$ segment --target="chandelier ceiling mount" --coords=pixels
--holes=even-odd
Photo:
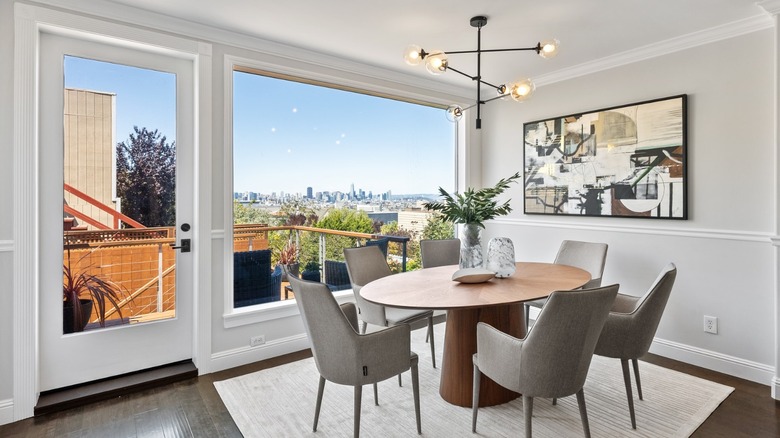
[[[497,85],[484,81],[481,75],[481,58],[483,53],[518,51],[535,51],[538,55],[548,59],[558,54],[559,42],[554,39],[543,41],[534,46],[530,47],[495,49],[481,49],[481,29],[487,24],[488,18],[484,16],[475,16],[470,19],[470,26],[477,28],[477,50],[449,51],[435,50],[427,51],[416,45],[409,45],[405,51],[404,56],[405,62],[410,65],[418,65],[424,63],[427,71],[434,75],[439,75],[451,70],[476,82],[476,103],[464,108],[458,105],[450,105],[447,109],[447,118],[453,121],[459,120],[466,110],[476,107],[476,128],[481,130],[481,105],[508,95],[516,101],[522,102],[532,95],[535,89],[534,83],[529,78],[523,78],[513,83]],[[447,55],[458,55],[461,54],[477,54],[476,75],[470,75],[451,66]],[[498,93],[494,98],[482,99],[482,85],[492,88]]]

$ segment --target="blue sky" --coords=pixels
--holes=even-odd
[[[387,99],[235,71],[234,76],[234,191],[305,193],[308,185],[315,191],[348,191],[352,183],[359,189],[379,193],[391,190],[393,194],[414,193],[435,193],[440,185],[450,190],[454,184],[454,125],[445,118],[444,110]]]
[[[415,193],[435,193],[440,185],[449,190],[454,186],[454,125],[446,120],[444,110],[360,94],[239,72],[234,72],[234,192],[252,191],[262,193],[305,193],[309,185],[316,191],[348,191],[353,182],[356,189],[379,193],[391,190],[394,194]],[[168,73],[72,57],[65,57],[65,87],[116,93],[116,141],[127,140],[134,126],[158,129],[170,142],[175,140],[175,75]]]
[[[157,129],[171,144],[176,138],[175,126],[176,81],[175,74],[86,59],[66,56],[64,61],[65,75],[65,87],[112,93],[116,93],[116,142],[124,142],[133,131],[133,126],[145,127],[149,130]]]

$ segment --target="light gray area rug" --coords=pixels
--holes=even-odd
[[[639,401],[634,390],[637,430],[631,429],[620,361],[596,356],[592,363],[584,390],[592,437],[686,437],[692,434],[733,390],[733,388],[639,361],[644,400]],[[318,430],[315,434],[311,431],[319,376],[312,358],[214,383],[216,388],[238,427],[245,437],[352,437],[353,417],[353,388],[326,382]],[[441,399],[438,393],[439,370],[431,367],[429,346],[425,343],[425,328],[412,332],[412,348],[419,356],[419,369],[423,437],[511,437],[522,436],[524,430],[521,398],[500,406],[480,408],[476,435],[471,433],[471,409],[452,405]],[[379,406],[374,406],[373,391],[370,385],[364,387],[361,423],[361,437],[415,437],[416,433],[410,375],[407,371],[403,376],[404,386],[399,388],[396,378],[379,383]],[[534,404],[533,437],[582,437],[583,433],[576,398],[571,396],[559,400],[556,407],[547,399],[536,399]],[[435,327],[437,346],[437,363],[441,363],[444,327],[440,324]]]

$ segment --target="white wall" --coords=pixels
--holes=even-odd
[[[522,168],[522,122],[682,93],[689,94],[689,221],[669,221],[533,216],[522,215],[522,189],[512,188],[515,210],[508,218],[490,223],[485,236],[508,235],[515,241],[519,260],[551,260],[562,238],[603,241],[610,245],[605,282],[620,282],[625,292],[641,293],[667,261],[675,261],[681,272],[658,336],[662,340],[655,348],[668,355],[768,383],[767,376],[774,375],[774,255],[769,239],[773,234],[774,215],[773,112],[772,81],[774,45],[770,31],[763,31],[592,75],[541,87],[533,99],[521,105],[499,101],[486,105],[480,134],[465,129],[460,134],[479,146],[460,153],[470,158],[458,169],[462,181],[487,185]],[[210,327],[207,362],[198,364],[206,373],[299,349],[305,344],[300,318],[282,307],[281,318],[227,328],[223,317],[225,209],[229,192],[224,185],[225,101],[224,55],[236,56],[321,77],[329,75],[384,90],[397,89],[398,93],[450,100],[433,81],[427,90],[368,75],[370,69],[320,56],[309,56],[318,66],[266,54],[275,45],[132,10],[116,11],[97,0],[76,4],[111,12],[111,18],[168,30],[186,37],[213,43],[211,96],[212,118],[203,121],[211,126],[211,186],[201,208],[212,215],[211,250],[199,256],[211,261],[211,284],[200,285],[200,291],[210,295],[211,308],[204,311]],[[3,413],[13,395],[11,290],[0,293],[0,424],[8,420]],[[0,137],[12,139],[13,63],[0,62]],[[0,280],[9,285],[12,277],[12,211],[0,208]],[[12,143],[0,143],[0,205],[13,205]],[[0,0],[0,58],[13,59],[13,1]],[[703,314],[718,316],[721,333],[707,336],[701,331]],[[260,334],[266,335],[267,344],[261,348],[248,348],[248,338]],[[397,74],[400,82],[409,79]]]
[[[5,285],[0,295],[0,425],[3,418],[3,401],[11,399],[13,395],[12,374],[13,361],[12,350],[12,322],[11,314],[13,293],[8,286],[12,283],[13,273],[13,255],[12,251],[13,239],[12,209],[7,207],[13,205],[13,191],[11,190],[13,178],[13,144],[12,139],[13,114],[11,110],[13,103],[13,62],[8,61],[13,59],[14,32],[13,19],[13,4],[11,0],[0,0],[0,58],[6,62],[0,62],[0,139],[0,173],[0,206],[6,206],[0,209],[0,284]]]
[[[769,238],[774,235],[775,164],[774,159],[773,31],[765,30],[539,88],[533,99],[520,105],[509,102],[487,105],[483,122],[483,184],[489,185],[523,167],[522,126],[524,122],[685,93],[688,97],[688,193],[689,221],[607,218],[557,217],[522,214],[522,187],[510,189],[515,211],[505,219],[489,224],[485,237],[510,236],[516,244],[518,260],[552,260],[562,238],[606,242],[610,245],[604,278],[605,283],[619,282],[624,293],[642,294],[667,262],[675,262],[679,270],[678,279],[657,335],[659,339],[652,351],[769,384],[774,374],[774,248]],[[704,314],[719,317],[719,335],[702,332]]]

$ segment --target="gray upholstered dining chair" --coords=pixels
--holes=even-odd
[[[595,349],[595,354],[613,358],[619,358],[621,362],[629,409],[632,428],[636,430],[636,423],[630,373],[627,361],[632,360],[639,400],[643,400],[638,364],[638,358],[646,354],[652,342],[675,281],[677,273],[676,266],[671,262],[663,269],[647,292],[642,297],[618,294],[601,334]]]
[[[473,357],[474,368],[472,414],[472,433],[476,430],[481,374],[485,375],[503,387],[522,394],[526,438],[531,438],[531,428],[534,397],[556,398],[576,394],[585,436],[589,438],[590,434],[583,388],[596,344],[618,290],[619,286],[616,284],[600,288],[571,291],[556,291],[550,295],[536,322],[524,339],[517,339],[484,323],[479,323],[477,327],[477,352]]]
[[[586,270],[591,274],[591,280],[582,287],[585,288],[593,288],[601,285],[608,247],[606,243],[598,243],[567,240],[563,240],[554,261],[555,264],[560,264],[572,266]],[[530,327],[530,307],[542,308],[546,300],[537,300],[525,303],[525,318],[526,328]]]
[[[387,307],[366,301],[360,294],[361,288],[368,283],[392,274],[384,256],[377,246],[367,246],[363,247],[345,248],[344,253],[361,324],[361,333],[365,333],[368,323],[381,326],[392,326],[400,324],[410,324],[424,319],[428,320],[428,336],[430,345],[433,367],[436,367],[435,351],[433,331],[433,310],[426,310],[404,309]]]
[[[421,259],[423,268],[427,268],[450,265],[455,265],[459,264],[460,254],[460,239],[455,238],[453,239],[444,239],[440,240],[426,239],[420,241]]]
[[[421,435],[421,425],[419,399],[418,356],[410,350],[410,326],[400,325],[369,334],[359,334],[356,308],[352,302],[339,306],[329,288],[324,283],[304,281],[290,275],[290,280],[311,346],[316,366],[320,376],[313,426],[316,433],[324,388],[326,380],[334,383],[354,386],[354,437],[359,437],[362,394],[362,385],[373,384],[375,404],[379,405],[377,383],[411,369],[417,432]]]

